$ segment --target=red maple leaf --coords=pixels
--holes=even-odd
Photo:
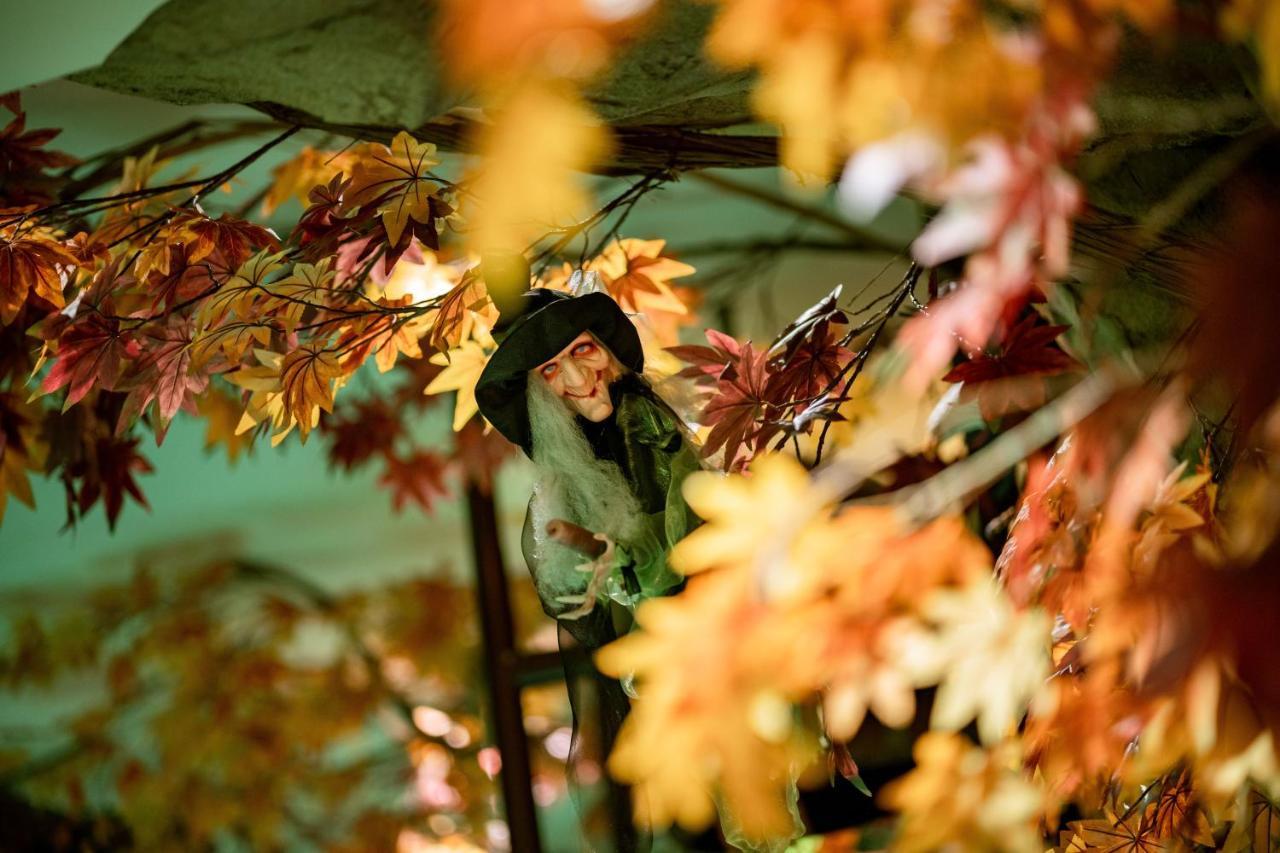
[[[26,131],[24,114],[15,92],[5,97],[4,105],[16,115],[0,132],[0,207],[48,203],[53,201],[55,191],[62,182],[61,178],[43,174],[46,169],[66,167],[77,164],[77,159],[62,152],[47,150],[43,148],[61,132],[57,129],[42,129]]]
[[[836,343],[829,331],[826,340],[807,342],[795,348],[788,357],[776,361],[766,389],[766,399],[783,409],[805,408],[818,397],[834,390],[833,386],[842,371],[855,356],[849,349]]]
[[[741,345],[739,358],[726,367],[717,383],[715,392],[703,409],[703,422],[712,427],[703,449],[703,454],[709,456],[724,447],[723,465],[727,471],[734,468],[740,450],[744,444],[758,447],[778,431],[778,427],[765,421],[765,415],[768,409],[767,392],[769,373],[765,353],[756,351],[749,342]]]
[[[471,418],[455,436],[454,458],[460,463],[465,481],[475,484],[482,493],[492,493],[493,477],[505,459],[512,455],[514,446],[493,429],[487,432],[479,419]]]
[[[339,414],[322,422],[322,430],[331,436],[329,457],[332,464],[346,471],[350,471],[359,465],[380,454],[391,457],[393,444],[404,432],[403,422],[389,403],[384,399],[375,397],[357,402],[353,405],[344,407]]]
[[[125,360],[135,357],[139,351],[139,345],[120,329],[120,323],[95,312],[87,312],[66,329],[58,340],[58,352],[55,362],[41,385],[41,394],[48,394],[66,385],[69,389],[63,407],[64,411],[82,399],[96,383],[100,389],[115,390]]]
[[[943,377],[945,381],[974,383],[1021,375],[1054,375],[1081,368],[1081,364],[1054,344],[1055,339],[1070,327],[1063,325],[1036,326],[1037,315],[1028,315],[1010,330],[998,351],[986,351],[955,367]]]
[[[133,366],[130,377],[121,384],[129,390],[117,426],[118,433],[134,418],[142,414],[152,402],[156,402],[159,422],[158,441],[163,439],[164,430],[181,407],[195,414],[195,395],[201,393],[208,384],[208,375],[191,371],[191,332],[189,320],[174,318],[167,327],[156,323],[139,331],[137,339],[142,351]]]
[[[1045,402],[1047,384],[1044,378],[1082,368],[1080,363],[1055,345],[1054,340],[1069,327],[1060,325],[1036,326],[1038,316],[1031,313],[1010,330],[999,350],[986,351],[955,367],[943,377],[945,381],[966,383],[962,399],[977,397],[982,418],[990,422],[1010,411],[1022,411],[1038,407]]]
[[[80,458],[64,468],[61,477],[66,491],[68,526],[73,524],[78,516],[82,516],[101,498],[109,527],[113,529],[123,506],[126,495],[131,496],[137,503],[149,509],[146,499],[134,479],[135,473],[151,473],[152,465],[136,451],[140,439],[108,437],[85,444]]]
[[[741,344],[732,337],[713,329],[707,329],[705,334],[711,346],[690,345],[670,347],[665,350],[692,366],[680,372],[679,376],[701,380],[718,380],[723,377],[725,371],[741,357]]]
[[[393,507],[399,513],[407,502],[413,501],[425,512],[430,512],[435,498],[448,494],[443,479],[447,469],[447,460],[438,454],[428,451],[418,451],[406,459],[388,455],[386,469],[378,482],[391,490]]]
[[[182,211],[174,221],[188,245],[186,261],[190,264],[194,264],[210,256],[216,251],[230,268],[239,267],[256,249],[267,247],[278,249],[280,245],[278,237],[269,229],[224,213],[215,220],[200,212]]]

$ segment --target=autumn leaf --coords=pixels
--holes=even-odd
[[[24,233],[13,227],[0,229],[0,322],[7,324],[12,322],[26,301],[29,293],[33,293],[57,308],[62,308],[65,304],[62,292],[66,273],[77,265],[76,259],[64,245],[37,230],[29,230]]]
[[[0,522],[3,522],[8,497],[11,495],[27,506],[34,509],[34,496],[27,473],[32,470],[39,470],[23,451],[23,448],[9,438],[9,424],[4,423],[5,429],[0,430]]]
[[[755,840],[786,838],[798,831],[787,808],[787,781],[793,767],[805,765],[816,753],[814,740],[796,723],[787,696],[775,686],[796,651],[795,626],[770,618],[770,612],[742,593],[751,587],[729,572],[710,572],[694,577],[680,595],[648,599],[636,611],[637,629],[598,652],[595,660],[602,673],[633,680],[638,695],[608,762],[611,774],[636,788],[638,819],[658,829],[674,822],[695,831],[713,820],[718,799],[747,838]]]
[[[152,402],[156,402],[159,427],[156,438],[162,438],[164,429],[182,407],[194,412],[196,396],[204,391],[208,383],[208,376],[192,370],[190,327],[189,321],[179,318],[170,321],[168,325],[156,324],[140,329],[135,337],[142,350],[134,362],[132,374],[122,385],[130,390],[120,415],[117,431],[122,431],[129,421],[145,412]]]
[[[691,366],[682,371],[679,375],[685,377],[703,381],[720,379],[728,369],[742,357],[742,344],[732,337],[714,329],[707,329],[704,334],[711,346],[687,345],[669,347],[665,350]]]
[[[453,391],[457,393],[452,424],[456,433],[479,412],[475,396],[476,384],[491,355],[481,344],[473,340],[467,340],[447,353],[436,353],[430,358],[431,363],[445,366],[444,370],[431,381],[424,390],[424,394],[437,394]]]
[[[1010,733],[1021,718],[1030,698],[1041,688],[1049,673],[1049,643],[1051,620],[1036,608],[1016,612],[1005,594],[991,582],[978,581],[960,590],[940,589],[931,593],[922,606],[923,617],[932,624],[932,636],[915,637],[909,653],[920,685],[940,683],[931,718],[933,728],[955,731],[977,717],[979,735],[984,744],[995,744]]]
[[[903,815],[893,848],[908,851],[932,851],[963,841],[963,849],[1018,851],[1044,848],[1034,827],[1047,806],[1045,791],[1022,775],[1016,743],[1005,742],[988,751],[974,746],[961,735],[928,731],[914,743],[915,769],[887,786],[881,798],[885,805]]]
[[[964,382],[966,395],[977,398],[983,419],[993,421],[1006,412],[1028,410],[1043,404],[1046,396],[1046,385],[1043,378],[1081,369],[1081,364],[1054,344],[1055,339],[1070,327],[1059,325],[1037,325],[1037,316],[1030,314],[1006,333],[998,350],[982,352],[950,370],[942,379],[948,382]]]
[[[272,446],[276,446],[297,426],[304,442],[312,429],[318,424],[320,410],[332,411],[334,385],[345,373],[334,351],[305,346],[284,355],[267,350],[253,350],[259,365],[242,367],[226,375],[227,380],[248,390],[250,394],[245,410],[236,429],[237,434],[247,432],[266,420],[275,431],[271,438]]]
[[[427,175],[430,169],[439,164],[435,144],[418,142],[407,131],[400,131],[388,146],[370,145],[358,153],[351,174],[350,197],[355,203],[377,205],[390,246],[397,245],[409,219],[434,228],[433,205],[437,183]]]
[[[643,240],[627,238],[616,240],[607,246],[590,264],[590,268],[600,273],[610,294],[626,310],[637,312],[656,310],[685,315],[688,309],[670,288],[671,279],[691,275],[696,271],[693,267],[664,255],[665,240]]]
[[[204,331],[210,330],[224,322],[231,314],[243,321],[261,324],[265,318],[256,316],[252,309],[260,299],[272,295],[267,285],[271,277],[284,266],[284,252],[268,253],[265,249],[245,261],[211,294],[200,300],[194,318],[197,329]]]
[[[748,343],[742,345],[739,357],[716,383],[715,391],[703,408],[702,422],[711,427],[702,450],[704,456],[714,455],[719,449],[724,448],[723,467],[728,471],[738,463],[739,450],[745,445],[759,447],[779,428],[775,425],[765,424],[761,422],[770,404],[767,394],[769,372],[766,362],[766,353],[757,351]]]
[[[574,222],[590,210],[590,196],[583,188],[579,175],[602,157],[608,147],[608,134],[588,108],[576,97],[559,89],[526,82],[492,113],[494,121],[483,128],[476,142],[478,168],[466,178],[470,192],[464,198],[462,213],[471,226],[468,236],[471,248],[481,254],[501,251],[518,252],[552,228]]]
[[[336,354],[332,351],[313,347],[302,347],[287,354],[280,365],[280,385],[285,409],[297,423],[304,441],[318,420],[320,410],[332,412],[335,380],[345,373]]]
[[[1157,853],[1168,848],[1156,833],[1142,827],[1140,819],[1136,818],[1126,820],[1114,817],[1074,821],[1068,824],[1068,830],[1063,833],[1067,850],[1102,853]]]
[[[415,503],[425,512],[429,513],[436,498],[446,495],[447,491],[443,481],[447,468],[446,459],[429,451],[419,451],[406,458],[391,455],[386,458],[386,468],[378,483],[390,490],[394,509],[399,513],[409,501]]]
[[[262,214],[269,217],[278,207],[291,198],[296,199],[305,207],[312,190],[317,187],[323,187],[350,167],[350,162],[354,157],[349,153],[319,150],[307,144],[294,157],[273,168],[272,181],[263,199]]]
[[[64,181],[59,177],[45,174],[45,170],[67,167],[79,163],[77,159],[65,153],[44,148],[61,132],[57,129],[26,130],[26,118],[17,99],[17,94],[13,92],[13,99],[8,105],[15,117],[0,131],[0,199],[4,200],[0,206],[41,205],[53,201],[57,190]]]
[[[194,265],[216,252],[229,267],[236,267],[242,263],[257,249],[279,250],[280,246],[279,238],[269,229],[224,213],[214,220],[200,212],[182,211],[171,223],[171,240],[187,244],[187,262]]]
[[[334,417],[326,420],[324,428],[331,440],[329,455],[331,462],[345,471],[349,471],[380,454],[390,457],[395,443],[405,432],[404,422],[390,404],[381,398],[375,397],[345,407]]]
[[[466,482],[474,484],[484,494],[492,493],[494,478],[504,461],[515,453],[515,447],[499,433],[478,420],[470,419],[455,434],[454,458],[459,463]]]
[[[62,408],[64,412],[85,397],[95,384],[101,389],[114,390],[126,360],[136,357],[140,347],[129,333],[122,330],[118,321],[95,312],[87,312],[66,329],[58,340],[58,352],[53,365],[41,384],[39,394],[49,394],[67,385],[68,391]]]
[[[252,447],[252,433],[237,433],[237,427],[242,417],[242,408],[238,399],[234,399],[225,393],[210,387],[196,399],[197,412],[206,422],[204,449],[209,452],[220,445],[225,448],[228,465],[234,465],[242,453]]]
[[[186,248],[179,244],[165,244],[164,248],[169,257],[162,263],[152,265],[144,279],[148,290],[153,296],[152,311],[171,307],[184,303],[212,290],[215,285],[214,264],[208,262],[192,264],[188,263]]]
[[[299,263],[294,265],[288,276],[266,284],[262,305],[262,310],[271,314],[287,332],[295,332],[304,312],[309,309],[326,307],[336,295],[333,285],[335,274],[331,267],[332,259],[324,258],[316,264]]]
[[[77,516],[83,516],[98,500],[102,501],[109,528],[113,529],[123,507],[126,495],[144,507],[149,508],[146,499],[134,478],[136,474],[149,473],[153,470],[149,462],[137,452],[138,438],[106,437],[86,442],[84,455],[63,469],[61,476],[67,497],[68,526],[73,524]]]
[[[483,282],[478,276],[468,275],[447,293],[428,317],[432,325],[429,340],[431,348],[443,351],[459,346],[465,340],[477,336],[477,329],[481,332],[480,338],[489,333],[498,319],[498,310],[491,299]]]

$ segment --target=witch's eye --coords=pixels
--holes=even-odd
[[[546,379],[551,379],[557,371],[558,367],[556,363],[552,362],[547,364],[540,368],[541,375]]]
[[[583,357],[591,354],[595,352],[596,348],[595,344],[590,342],[584,342],[574,347],[571,354],[576,357]]]

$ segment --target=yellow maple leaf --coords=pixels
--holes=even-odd
[[[957,730],[976,717],[980,738],[985,744],[997,743],[1008,734],[1023,715],[1031,697],[1042,688],[1048,675],[1051,619],[1039,609],[1016,611],[1007,596],[991,581],[978,581],[960,589],[940,589],[931,593],[920,608],[932,631],[903,638],[902,652],[921,686],[939,684],[930,724],[941,730]]]
[[[374,145],[363,148],[352,169],[350,196],[356,202],[362,203],[380,200],[378,209],[391,246],[397,245],[409,218],[421,224],[430,224],[432,203],[438,184],[428,174],[429,170],[440,163],[434,143],[421,143],[406,131],[400,131],[387,146]]]
[[[899,832],[895,838],[894,850],[921,851],[952,849],[959,851],[1022,851],[1043,849],[1035,822],[1046,810],[1045,792],[1022,775],[1019,745],[1007,741],[986,752],[955,733],[927,732],[917,740],[913,750],[916,768],[884,789],[882,801],[901,815]]]
[[[608,762],[613,775],[636,786],[639,818],[656,828],[675,823],[697,830],[712,822],[718,799],[747,838],[785,838],[795,830],[785,800],[792,772],[813,756],[813,737],[795,722],[790,699],[776,687],[777,674],[785,670],[796,639],[789,635],[799,627],[794,621],[769,618],[771,614],[744,594],[744,587],[730,573],[718,572],[695,577],[681,595],[647,600],[636,612],[640,629],[601,650],[595,658],[603,673],[635,677],[638,695]]]
[[[477,382],[492,353],[475,340],[467,340],[445,353],[435,353],[430,360],[434,364],[445,365],[445,369],[424,389],[424,394],[438,394],[450,391],[457,392],[452,424],[453,431],[459,431],[478,411],[475,392]]]
[[[471,247],[479,253],[502,251],[523,252],[530,242],[558,227],[572,224],[589,209],[590,197],[576,176],[599,160],[608,147],[606,131],[577,98],[558,88],[530,84],[517,90],[494,114],[494,123],[485,127],[476,146],[480,156],[476,169],[467,180],[471,191],[464,197],[464,215],[473,227],[468,236]]]

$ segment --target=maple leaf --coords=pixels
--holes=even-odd
[[[1067,849],[1103,853],[1158,853],[1167,849],[1156,833],[1146,831],[1138,819],[1126,820],[1113,817],[1076,821],[1067,824],[1069,832],[1062,833],[1066,838],[1064,845]]]
[[[724,447],[723,466],[727,471],[738,463],[739,450],[745,445],[760,446],[777,432],[778,426],[761,422],[769,406],[767,391],[769,372],[766,362],[766,353],[754,350],[750,343],[742,344],[740,356],[717,382],[714,394],[703,407],[703,422],[711,427],[702,450],[703,456],[709,456]]]
[[[477,420],[469,419],[455,435],[454,459],[459,462],[466,482],[475,484],[483,494],[491,494],[495,475],[505,460],[514,455],[515,447],[499,433]]]
[[[1037,325],[1037,317],[1033,314],[1027,316],[1006,334],[998,350],[984,352],[953,368],[943,378],[944,382],[965,382],[965,396],[976,396],[984,419],[991,422],[1008,411],[1026,410],[1043,404],[1046,392],[1043,378],[1083,368],[1078,361],[1054,345],[1055,339],[1070,327],[1059,325]]]
[[[34,496],[27,473],[43,471],[47,449],[40,438],[39,408],[15,394],[0,392],[0,522],[2,522],[9,494],[29,507],[34,508]]]
[[[220,259],[206,259],[205,263],[188,264],[186,247],[180,244],[164,244],[164,251],[169,255],[163,263],[152,265],[145,277],[147,289],[153,296],[152,311],[187,302],[214,287],[215,281],[213,270],[220,266]]]
[[[982,742],[994,745],[1007,735],[1022,716],[1030,697],[1041,687],[1049,673],[1050,618],[1038,610],[1015,611],[1006,595],[991,582],[976,582],[960,590],[938,589],[923,604],[924,617],[935,625],[933,638],[916,637],[912,657],[920,685],[941,682],[932,713],[931,726],[946,730],[957,730],[976,716]]]
[[[432,324],[429,340],[431,348],[443,351],[459,346],[464,340],[474,337],[484,337],[491,331],[498,318],[498,310],[491,299],[483,282],[476,275],[468,275],[442,298],[437,307],[427,315]]]
[[[788,838],[797,830],[787,806],[786,786],[792,768],[805,765],[814,754],[814,743],[792,720],[792,707],[776,685],[795,649],[794,629],[768,617],[772,614],[743,592],[750,587],[731,572],[709,572],[691,579],[680,595],[654,597],[642,603],[636,612],[637,629],[596,653],[596,665],[606,674],[633,679],[638,695],[607,764],[612,775],[636,787],[638,818],[657,828],[676,822],[695,831],[707,825],[716,813],[714,796],[722,801],[742,833],[753,840]]]
[[[336,348],[345,352],[343,359],[344,370],[352,371],[365,361],[371,351],[373,355],[379,373],[386,373],[396,365],[398,357],[402,354],[410,359],[420,359],[422,355],[420,340],[427,331],[430,319],[424,316],[379,314],[375,316],[364,325],[354,324],[347,329],[337,343]],[[381,304],[391,307],[401,307],[409,304],[407,297],[400,300],[381,300]]]
[[[280,365],[279,373],[281,393],[285,409],[297,423],[304,441],[318,420],[320,409],[331,413],[334,399],[334,381],[345,373],[335,351],[305,346],[286,354]]]
[[[467,340],[445,353],[436,353],[430,358],[431,363],[445,367],[424,389],[424,394],[437,394],[453,391],[457,393],[452,424],[456,433],[479,411],[475,395],[476,384],[492,353],[475,340]]]
[[[128,333],[121,330],[119,321],[94,312],[87,312],[68,327],[58,339],[58,352],[52,367],[40,386],[40,394],[49,394],[67,385],[68,389],[62,409],[66,410],[81,400],[95,385],[104,390],[115,390],[124,362],[138,355],[139,346]]]
[[[391,489],[393,506],[398,513],[408,501],[415,503],[425,512],[430,512],[435,499],[448,494],[443,479],[448,467],[445,459],[438,454],[428,451],[419,451],[405,459],[395,456],[387,456],[386,469],[379,479],[379,484]]]
[[[350,179],[341,174],[335,174],[326,185],[312,187],[308,195],[306,207],[291,235],[291,240],[307,249],[310,256],[330,251],[351,226],[346,208],[346,193],[351,185]]]
[[[655,310],[685,315],[689,310],[670,288],[671,279],[693,274],[696,270],[691,266],[663,255],[665,240],[643,240],[627,238],[614,240],[589,265],[591,269],[600,273],[609,292],[624,309],[636,312]]]
[[[1007,851],[1043,849],[1034,825],[1047,806],[1044,790],[1021,775],[1016,744],[1007,741],[989,752],[974,746],[961,735],[928,731],[917,740],[912,750],[916,768],[886,787],[882,797],[887,806],[902,813],[900,829],[894,840],[894,849],[921,851],[942,849],[962,838],[966,849]]]
[[[65,272],[78,265],[76,259],[67,247],[36,230],[20,232],[15,227],[0,229],[0,322],[7,325],[12,322],[31,292],[58,308],[64,307],[63,291]]]
[[[344,470],[349,471],[379,454],[389,457],[395,443],[404,433],[404,422],[384,399],[375,397],[357,402],[339,415],[326,420],[324,429],[331,439],[329,454],[330,461]]]
[[[141,353],[134,362],[132,376],[123,383],[121,390],[129,389],[129,393],[122,408],[117,428],[118,433],[134,418],[142,414],[153,401],[157,403],[158,422],[157,443],[162,440],[165,428],[181,407],[195,412],[195,397],[207,387],[209,376],[192,371],[190,322],[181,318],[173,318],[168,325],[153,324],[139,330],[136,339],[141,347]]]
[[[390,245],[397,245],[408,221],[412,219],[421,225],[429,225],[434,233],[434,207],[436,182],[428,176],[429,169],[439,164],[435,144],[419,142],[405,130],[396,135],[388,146],[368,145],[360,151],[352,170],[350,196],[357,204],[377,206]]]
[[[235,267],[244,262],[255,249],[280,249],[280,242],[274,232],[269,229],[224,213],[214,220],[201,212],[181,211],[171,224],[172,240],[187,243],[187,262],[193,264],[205,259],[216,251],[228,266]]]
[[[67,496],[68,527],[74,523],[77,517],[82,517],[101,498],[109,528],[113,530],[127,495],[146,508],[150,507],[134,478],[135,474],[150,473],[153,469],[149,462],[136,451],[140,439],[108,437],[88,442],[85,446],[87,452],[63,470],[61,476]]]
[[[4,202],[0,206],[39,205],[53,201],[56,190],[62,182],[59,178],[43,174],[46,169],[68,167],[76,164],[80,161],[66,153],[44,149],[46,145],[59,135],[59,129],[42,129],[26,131],[25,115],[15,99],[7,105],[16,116],[0,131],[0,197]]]
[[[350,166],[353,157],[352,153],[319,150],[307,144],[292,158],[272,169],[272,181],[263,199],[262,214],[269,217],[282,203],[294,197],[305,207],[313,190],[326,185]]]
[[[211,329],[220,324],[232,314],[244,321],[262,322],[252,309],[259,299],[271,295],[267,285],[268,279],[284,266],[284,252],[270,253],[264,250],[244,261],[214,292],[199,302],[195,315],[196,328],[203,331]]]
[[[333,284],[336,273],[331,269],[332,258],[327,257],[314,264],[299,263],[294,265],[288,276],[265,285],[266,295],[262,298],[263,310],[272,314],[287,332],[295,332],[304,312],[310,308],[322,308],[327,306],[336,294]]]
[[[706,329],[705,335],[711,346],[686,345],[669,347],[665,350],[691,366],[677,374],[683,377],[699,380],[718,380],[741,357],[742,345],[732,337],[713,329]]]
[[[815,340],[801,344],[773,365],[766,386],[764,398],[779,408],[790,408],[794,402],[802,410],[815,398],[828,395],[829,390],[835,390],[836,380],[854,358],[853,352],[832,340],[829,331],[827,340]],[[841,401],[831,400],[831,404],[836,405]]]
[[[207,421],[204,442],[204,450],[209,451],[221,444],[225,448],[228,464],[234,466],[241,453],[252,446],[253,433],[236,431],[242,415],[242,409],[238,400],[214,388],[210,387],[196,398],[197,413]]]

